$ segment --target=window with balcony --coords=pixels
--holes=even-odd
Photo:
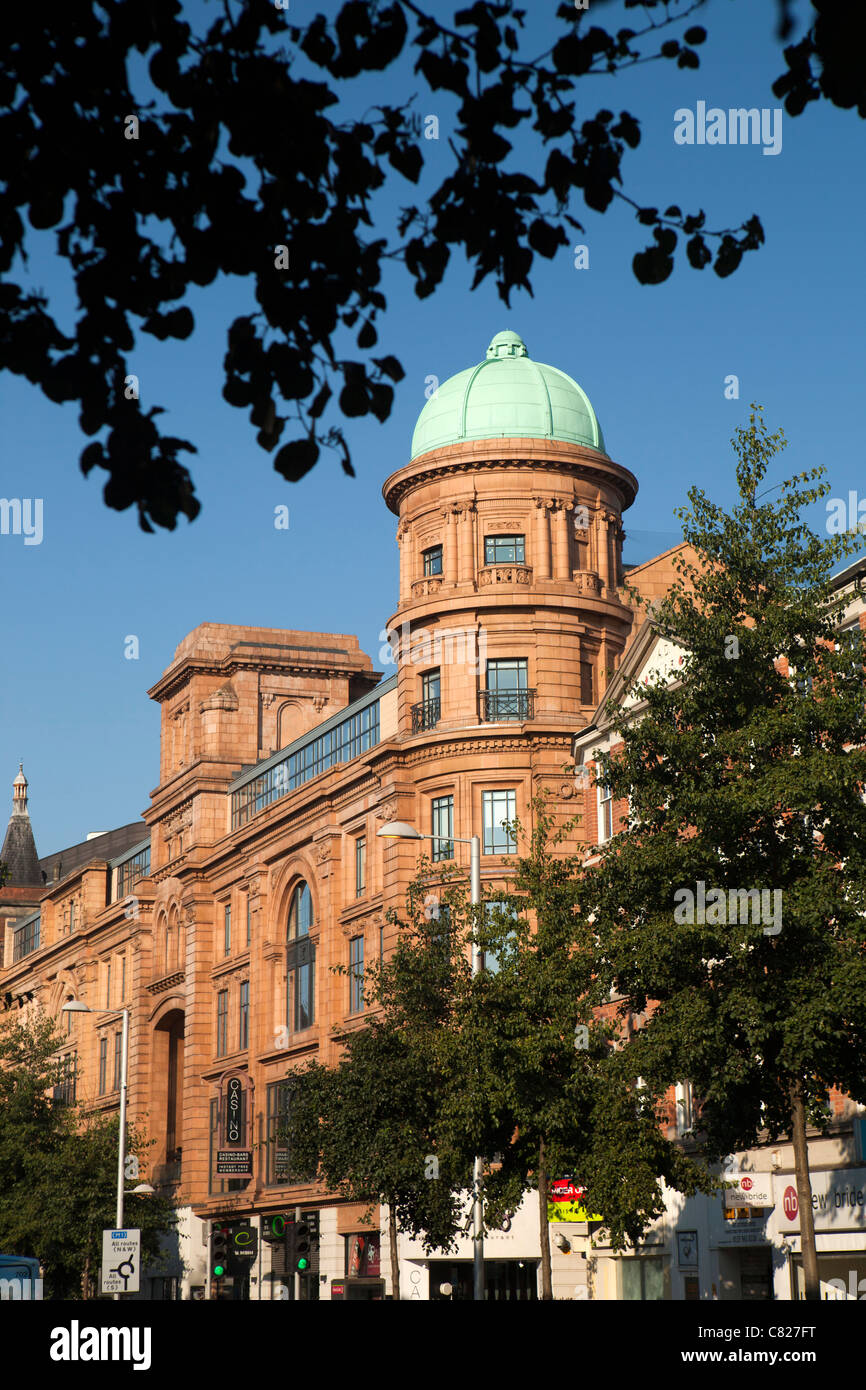
[[[432,844],[431,858],[435,861],[450,859],[454,858],[453,829],[453,812],[454,800],[453,795],[432,798],[432,822],[431,829],[433,837]]]
[[[482,821],[483,829],[482,852],[486,854],[511,854],[516,852],[517,845],[516,839],[506,826],[516,818],[516,792],[512,790],[493,790],[482,792]]]
[[[422,552],[424,577],[438,576],[443,574],[443,548],[441,544],[430,548]]]
[[[508,563],[525,564],[525,539],[523,535],[494,535],[485,537],[485,565]]]
[[[533,717],[535,691],[528,688],[528,671],[526,659],[520,658],[488,660],[486,670],[486,688],[482,693],[482,716],[486,721],[525,720]]]
[[[413,734],[431,728],[438,723],[441,711],[441,694],[440,671],[438,668],[421,676],[421,701],[412,707]]]
[[[303,881],[296,888],[292,896],[289,914],[287,958],[287,1021],[290,1031],[298,1032],[310,1027],[314,1021],[314,991],[315,947],[309,936],[314,924],[311,893],[308,885]]]

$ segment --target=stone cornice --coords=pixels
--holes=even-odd
[[[390,510],[398,515],[403,498],[414,489],[428,482],[480,471],[507,470],[532,470],[575,477],[615,490],[624,509],[633,502],[638,490],[637,479],[630,471],[593,449],[557,441],[500,438],[451,444],[424,454],[390,476],[383,485],[383,495]]]
[[[261,653],[243,656],[234,651],[221,659],[211,660],[186,656],[171,667],[147,692],[149,697],[161,703],[173,696],[197,674],[228,678],[238,672],[249,671],[258,676],[279,675],[352,679],[360,675],[367,676],[374,682],[378,674],[369,668],[364,660],[339,664],[335,663],[333,654],[324,652],[318,661],[307,656],[294,659],[271,656]]]

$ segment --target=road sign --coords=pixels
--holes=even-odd
[[[134,1293],[140,1291],[140,1229],[112,1230],[103,1230],[102,1273],[101,1293]]]

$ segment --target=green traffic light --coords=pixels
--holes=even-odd
[[[309,1267],[309,1262],[306,1258],[302,1257],[298,1259],[297,1268],[300,1273],[304,1271]]]
[[[213,1277],[218,1279],[223,1277],[225,1273],[225,1267],[219,1264],[214,1266]]]

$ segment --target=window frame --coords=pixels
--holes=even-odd
[[[364,993],[363,989],[364,969],[364,934],[360,933],[349,940],[349,1011],[351,1015],[363,1012],[364,1006]]]
[[[249,980],[240,981],[239,992],[238,1050],[243,1051],[249,1049]]]
[[[525,533],[492,533],[484,536],[484,566],[502,564],[516,564],[525,565]],[[510,556],[496,553],[501,549],[513,549],[514,554]]]
[[[515,788],[495,788],[482,790],[482,855],[511,855],[517,852],[517,842],[513,836],[502,828],[502,822],[516,819],[516,800],[517,792]],[[497,805],[504,797],[508,813],[493,821]],[[506,848],[498,847],[504,839]]]
[[[217,991],[216,1004],[216,1057],[226,1056],[228,1052],[227,1042],[228,1038],[228,1005],[229,993],[228,989]]]
[[[431,839],[431,861],[436,862],[454,859],[455,853],[453,836],[454,832],[454,792],[431,797],[431,836],[441,836],[441,839]],[[442,823],[443,814],[446,820],[447,830]]]
[[[439,577],[443,575],[444,549],[442,543],[427,548],[421,552],[422,557],[423,577]],[[438,561],[438,568],[434,567]]]

